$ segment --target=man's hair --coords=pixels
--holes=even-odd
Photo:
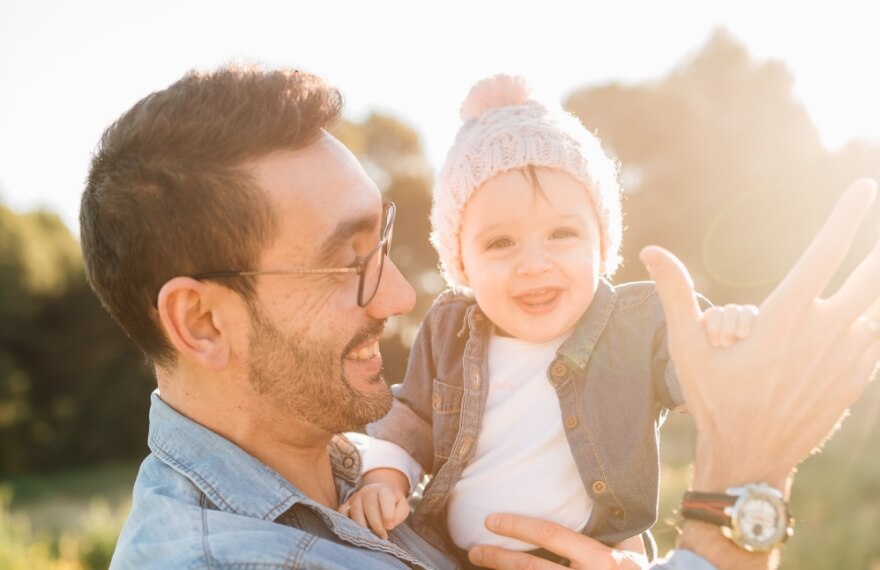
[[[297,71],[268,71],[252,66],[228,66],[211,73],[191,72],[163,91],[155,92],[138,102],[104,132],[92,162],[81,204],[80,221],[83,256],[88,281],[112,317],[156,364],[173,364],[176,354],[162,331],[156,307],[158,291],[172,277],[214,271],[255,269],[262,249],[271,243],[277,233],[277,222],[266,195],[245,171],[244,163],[278,151],[299,149],[317,140],[322,130],[338,118],[343,104],[341,94],[318,77]],[[248,277],[223,281],[250,302],[254,294],[254,284]]]

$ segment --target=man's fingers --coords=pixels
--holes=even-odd
[[[858,180],[850,186],[838,201],[834,209],[822,228],[792,269],[777,288],[772,297],[787,298],[796,297],[805,302],[811,301],[820,295],[846,255],[850,245],[876,194],[876,181],[865,178]]]
[[[552,522],[520,515],[506,514],[494,514],[487,517],[484,525],[493,533],[517,539],[544,549],[571,560],[592,560],[598,556],[610,556],[611,549],[596,540]]]
[[[844,323],[848,323],[868,310],[880,300],[880,247],[880,240],[872,250],[853,271],[842,286],[827,302],[831,304]]]
[[[699,340],[706,344],[705,338],[698,340],[700,310],[695,296],[693,283],[687,270],[679,260],[665,249],[655,246],[648,246],[641,251],[640,258],[645,265],[655,283],[665,312],[670,341],[670,345],[677,344],[690,347],[696,347]]]
[[[479,545],[472,548],[468,554],[470,562],[481,567],[505,570],[557,570],[565,567],[523,552],[517,552],[494,546]]]

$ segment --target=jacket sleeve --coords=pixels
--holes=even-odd
[[[420,328],[411,350],[403,383],[392,386],[394,398],[391,410],[385,417],[367,426],[367,431],[370,436],[394,443],[405,451],[418,462],[427,473],[431,473],[433,458],[432,401],[433,379],[437,376],[433,352],[433,324],[437,317],[437,311],[441,310],[436,303],[429,312]]]

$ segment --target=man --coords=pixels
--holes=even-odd
[[[142,465],[134,490],[133,505],[112,561],[113,568],[289,568],[452,568],[456,563],[401,524],[384,540],[336,512],[359,475],[359,457],[351,445],[337,434],[382,417],[390,407],[390,393],[382,378],[378,341],[386,318],[412,309],[414,293],[387,256],[395,214],[352,155],[324,130],[340,114],[341,96],[316,77],[302,73],[234,67],[207,74],[192,74],[139,102],[104,133],[82,200],[82,244],[89,281],[108,310],[154,363],[159,389],[152,399],[149,442],[151,453]],[[663,251],[645,252],[671,317],[671,347],[700,432],[696,472],[706,475],[706,489],[761,478],[779,485],[800,457],[828,431],[827,421],[808,432],[790,456],[762,455],[769,450],[737,447],[728,429],[746,428],[742,400],[719,412],[698,379],[739,380],[747,373],[774,382],[784,373],[804,373],[805,387],[816,388],[818,373],[796,362],[783,361],[753,342],[725,359],[708,350],[684,351],[697,312],[683,272]],[[612,563],[615,553],[582,537],[517,517],[500,517],[500,530],[582,561]],[[687,545],[713,560],[753,560],[713,529],[686,528]],[[781,293],[769,316],[764,341],[784,319],[777,314],[804,308]],[[864,379],[869,372],[832,358],[819,371],[838,377]],[[482,564],[499,567],[519,563],[515,553],[475,548]],[[871,192],[858,190],[832,222],[846,227]],[[752,406],[780,425],[776,406],[801,409],[784,391],[772,405]],[[763,469],[730,474],[719,467],[734,456]],[[835,419],[859,391],[853,389],[825,404]],[[817,274],[800,275],[788,289],[823,279],[830,262]],[[804,340],[804,349],[826,349],[827,333]],[[705,561],[682,550],[670,562],[701,565]],[[869,333],[874,344],[859,343],[860,357],[876,356],[877,335]],[[861,285],[877,277],[877,261],[855,280]],[[814,314],[797,323],[823,333]],[[834,240],[820,236],[820,247]]]

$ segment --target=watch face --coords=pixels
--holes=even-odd
[[[731,515],[731,537],[740,545],[750,551],[765,551],[773,548],[784,542],[788,535],[788,515],[786,505],[779,491],[756,485],[747,485],[744,493],[734,505]]]
[[[781,523],[779,513],[774,505],[762,498],[754,498],[743,503],[739,512],[739,527],[744,538],[753,543],[766,543],[772,540],[778,534]]]

